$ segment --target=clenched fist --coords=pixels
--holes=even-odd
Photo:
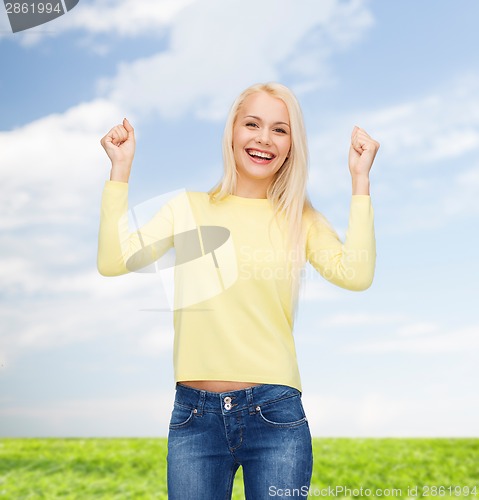
[[[128,182],[135,151],[135,137],[133,128],[125,117],[122,124],[117,125],[110,130],[100,141],[112,163],[110,180]]]
[[[369,194],[369,174],[374,160],[380,144],[369,136],[363,129],[355,126],[352,132],[351,139],[351,144],[349,152],[349,169],[352,177],[353,185],[353,194]]]

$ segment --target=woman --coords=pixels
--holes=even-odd
[[[276,83],[249,86],[235,101],[226,123],[223,144],[224,172],[222,180],[208,193],[189,192],[164,206],[153,219],[136,233],[129,234],[123,222],[127,207],[127,185],[135,148],[134,130],[127,120],[111,129],[101,142],[112,162],[111,175],[104,188],[99,239],[98,268],[103,275],[117,275],[143,267],[157,259],[172,245],[177,252],[175,275],[183,277],[176,282],[174,325],[175,329],[174,359],[176,394],[168,439],[168,491],[170,499],[207,498],[212,500],[230,498],[235,471],[242,465],[246,498],[255,500],[277,496],[307,496],[312,470],[311,435],[301,402],[301,385],[292,333],[301,271],[307,260],[327,279],[338,286],[354,290],[365,290],[372,282],[375,264],[375,245],[372,208],[369,193],[369,173],[379,146],[364,130],[354,126],[349,155],[349,167],[352,178],[352,195],[348,230],[344,244],[322,216],[313,209],[306,195],[307,147],[301,108],[289,88]],[[181,267],[204,258],[208,263],[184,273]],[[191,215],[196,229],[184,222],[186,212]],[[211,227],[223,230],[222,237],[209,233]],[[189,273],[196,277],[185,286]]]

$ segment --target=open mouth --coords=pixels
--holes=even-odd
[[[256,162],[259,163],[268,163],[274,159],[277,156],[272,153],[267,152],[253,149],[246,149],[247,154]]]

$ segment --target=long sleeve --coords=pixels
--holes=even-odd
[[[97,266],[100,273],[105,276],[115,276],[142,269],[151,264],[167,251],[173,244],[173,218],[171,209],[167,204],[146,224],[134,232],[129,232],[128,217],[128,183],[113,181],[106,181],[102,197],[98,243]]]
[[[374,227],[374,213],[369,195],[353,195],[351,201],[348,228],[344,243],[339,238],[337,234],[319,214],[313,215],[307,235],[306,250],[306,258],[324,278],[337,286],[351,290],[358,291],[367,289],[372,283],[374,275],[376,256],[376,249]]]

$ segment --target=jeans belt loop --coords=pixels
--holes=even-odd
[[[253,400],[253,393],[252,395],[253,388],[251,387],[245,389],[247,402],[249,410],[249,414],[252,415],[253,415],[257,412],[255,412],[255,408]]]
[[[206,396],[206,391],[204,390],[200,390],[200,394],[197,405],[196,410],[196,415],[198,416],[202,416],[204,408]]]

